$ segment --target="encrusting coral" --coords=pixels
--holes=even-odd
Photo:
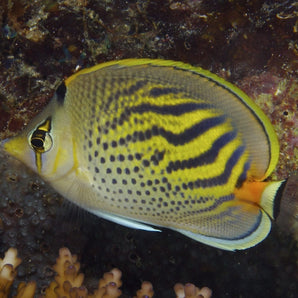
[[[120,270],[116,268],[105,274],[99,281],[98,287],[93,294],[88,294],[88,290],[83,284],[84,278],[84,274],[79,272],[80,268],[80,264],[77,260],[77,256],[71,254],[68,248],[60,248],[59,255],[53,268],[56,273],[54,280],[45,291],[45,295],[39,297],[46,298],[118,298],[122,293],[119,288],[123,285],[121,279],[122,274]],[[9,248],[3,259],[0,259],[0,298],[7,298],[10,292],[10,288],[17,273],[17,268],[22,261],[17,255],[17,249],[13,248]],[[192,284],[188,283],[184,285],[178,283],[173,287],[176,294],[176,298],[210,298],[212,293],[210,289],[206,287],[200,289]],[[25,283],[21,282],[18,287],[16,296],[13,298],[33,298],[36,290],[36,282]],[[152,298],[154,295],[153,287],[150,282],[144,281],[134,297],[135,298]]]

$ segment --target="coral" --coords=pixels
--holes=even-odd
[[[177,298],[210,298],[212,294],[212,292],[209,288],[205,287],[204,287],[200,289],[194,285],[190,283],[183,285],[179,283],[178,283],[174,286],[174,290],[177,296]]]
[[[30,282],[27,283],[27,284],[23,282],[20,283],[17,290],[17,296],[16,294],[15,298],[30,298],[34,297],[34,294],[36,290],[36,283],[32,281]]]
[[[21,262],[21,259],[17,255],[17,249],[13,248],[9,248],[5,254],[5,257],[2,259],[0,259],[0,298],[5,298],[9,296],[11,286],[17,274],[17,268]],[[18,294],[14,298],[29,298],[33,297],[36,289],[36,284],[33,282],[29,282],[28,284],[24,283],[20,283],[18,287]]]
[[[121,276],[122,274],[120,270],[116,268],[114,268],[109,272],[104,274],[103,278],[99,280],[98,290],[96,290],[94,294],[94,298],[108,298],[106,297],[116,298],[120,296],[122,292],[118,289],[122,285]]]
[[[106,298],[116,298],[120,296],[121,292],[118,288],[122,285],[121,278],[121,271],[118,269],[113,269],[109,272],[104,274],[103,278],[99,282],[98,288],[93,295],[88,295],[88,291],[83,285],[84,276],[81,272],[79,274],[80,264],[77,260],[77,255],[72,255],[68,248],[61,248],[59,252],[59,256],[56,261],[56,263],[53,268],[56,273],[55,280],[51,282],[45,293],[44,298],[61,297],[74,298],[72,297]]]
[[[51,282],[50,286],[46,289],[46,293],[45,297],[55,297],[55,295],[58,297],[68,296],[70,292],[77,291],[72,288],[80,288],[82,285],[85,276],[81,273],[79,273],[80,265],[77,261],[77,256],[75,255],[72,256],[70,252],[67,248],[61,248],[59,252],[59,256],[56,261],[56,263],[53,268],[57,274],[54,281]]]
[[[153,287],[151,283],[146,281],[144,281],[141,286],[141,289],[137,291],[136,296],[133,298],[152,298],[154,294]]]
[[[118,298],[123,292],[119,289],[122,285],[121,278],[122,274],[120,270],[116,268],[112,269],[110,272],[104,273],[103,278],[99,279],[98,287],[93,294],[88,294],[88,290],[83,284],[84,278],[84,274],[80,273],[80,264],[77,260],[77,256],[71,254],[70,250],[64,247],[59,250],[59,255],[53,268],[56,273],[55,278],[45,290],[45,295],[40,296],[40,298]],[[0,259],[0,298],[6,298],[10,292],[10,288],[17,273],[16,269],[22,261],[17,255],[17,249],[11,247],[5,254],[4,260]],[[181,284],[176,284],[174,290],[178,298],[210,298],[212,293],[210,289],[206,287],[199,289],[194,285],[189,283],[184,286]],[[17,288],[17,294],[14,298],[33,298],[36,290],[36,282],[23,283],[22,281]],[[148,281],[144,281],[134,297],[135,298],[152,298],[154,295],[152,284]]]
[[[5,253],[5,257],[2,259],[0,259],[0,297],[6,298],[8,294],[11,286],[15,277],[17,273],[16,269],[19,265],[21,262],[21,258],[20,260],[17,256],[17,251],[15,248],[11,248]]]

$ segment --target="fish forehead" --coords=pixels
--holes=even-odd
[[[194,94],[186,87],[178,87],[174,81],[165,76],[142,72],[128,73],[123,72],[102,74],[93,73],[79,77],[70,84],[67,96],[71,103],[68,107],[74,118],[73,130],[76,137],[81,166],[86,168],[90,174],[91,186],[98,195],[101,208],[109,212],[149,221],[164,225],[171,224],[179,217],[183,218],[188,217],[189,221],[197,225],[197,214],[208,214],[219,204],[230,200],[236,183],[243,170],[247,158],[240,135],[225,113],[211,103]]]

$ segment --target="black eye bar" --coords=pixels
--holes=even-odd
[[[31,140],[31,144],[32,146],[35,150],[44,149],[44,145],[45,137],[47,132],[42,130],[37,129],[32,135]]]
[[[40,125],[37,128],[33,133],[30,141],[33,148],[35,150],[39,152],[44,152],[44,144],[46,136],[46,134],[50,132],[51,128],[51,117],[48,117],[45,122],[44,122]]]

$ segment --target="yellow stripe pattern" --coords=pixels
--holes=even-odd
[[[247,177],[251,160],[242,134],[235,125],[232,118],[203,96],[178,85],[176,81],[171,78],[175,73],[168,75],[169,69],[141,65],[136,67],[133,73],[131,68],[116,67],[84,72],[67,81],[67,100],[65,105],[73,117],[73,125],[72,129],[79,147],[78,154],[82,156],[79,164],[86,164],[93,177],[92,187],[99,193],[101,209],[107,212],[159,225],[173,227],[178,229],[183,227],[191,232],[221,237],[233,238],[239,234],[239,218],[243,212],[243,206],[234,200],[233,192],[237,184],[241,184]],[[248,219],[253,223],[260,214],[258,208],[248,206],[246,212],[254,216]],[[225,222],[234,222],[228,230],[225,226]],[[219,221],[223,224],[219,230],[217,226]],[[156,79],[156,70],[160,73]],[[247,228],[242,226],[245,233]]]

